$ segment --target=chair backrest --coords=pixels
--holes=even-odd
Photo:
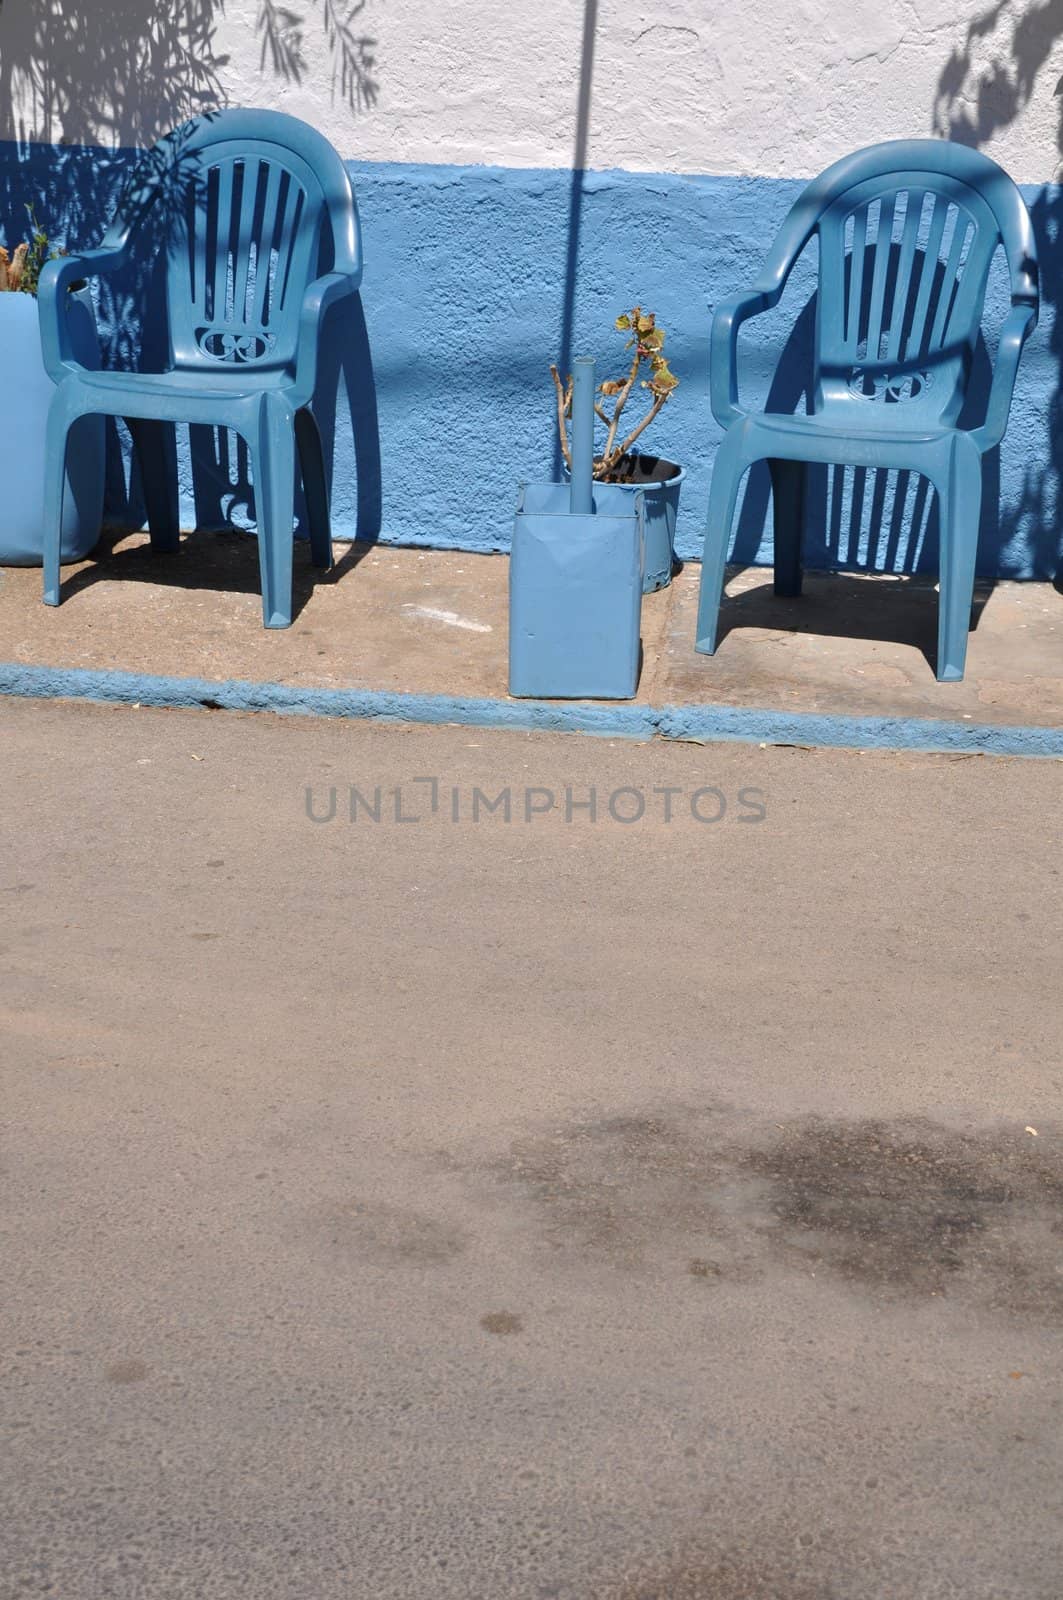
[[[303,291],[320,269],[357,270],[359,250],[357,213],[349,179],[340,157],[322,135],[293,117],[270,111],[225,110],[203,116],[177,129],[149,153],[124,199],[111,232],[119,238],[144,222],[160,233],[165,260],[171,358],[177,367],[229,370],[250,367],[289,367],[294,363]],[[321,261],[322,243],[331,259]]]
[[[977,151],[941,140],[889,142],[854,154],[829,169],[806,190],[802,200],[815,211],[820,254],[815,386],[815,408],[845,405],[849,419],[880,426],[920,428],[931,421],[954,423],[962,405],[981,322],[990,265],[999,246],[1004,245],[1014,301],[1037,305],[1036,258],[1029,215],[1014,182],[992,161]]]

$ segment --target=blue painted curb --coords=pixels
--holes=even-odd
[[[219,709],[434,725],[450,724],[529,731],[579,732],[603,736],[796,745],[832,748],[883,749],[1063,759],[1063,728],[981,724],[917,718],[851,717],[710,705],[652,707],[644,705],[502,700],[367,690],[318,689],[236,680],[223,681],[9,664],[0,664],[0,695],[26,698],[67,699],[173,708]]]

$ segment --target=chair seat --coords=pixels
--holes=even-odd
[[[160,373],[97,371],[78,375],[84,387],[132,395],[178,398],[184,396],[234,402],[261,394],[263,390],[283,387],[291,382],[291,376],[285,368],[242,367],[215,374],[208,369],[198,367],[194,369],[177,369]]]
[[[842,419],[823,412],[812,415],[763,413],[746,420],[751,433],[767,433],[807,447],[809,454],[801,459],[832,461],[840,459],[834,452],[841,449],[846,460],[869,447],[876,457],[895,451],[905,453],[913,447],[939,444],[951,438],[957,430],[942,424],[891,428],[877,423],[854,425],[856,418]]]

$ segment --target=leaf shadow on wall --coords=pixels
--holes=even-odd
[[[229,60],[216,49],[216,19],[222,8],[218,0],[112,0],[94,20],[77,0],[0,0],[0,139],[51,144],[120,146],[149,145],[176,124],[224,102],[220,73]]]
[[[230,59],[218,49],[218,26],[225,0],[111,0],[93,23],[82,0],[0,0],[0,140],[145,148],[181,122],[227,102],[222,74]],[[270,0],[258,0],[255,32],[261,43],[259,68],[286,82],[304,83],[309,73],[308,46],[315,27],[324,38],[332,96],[356,112],[373,108],[380,90],[374,39],[358,26],[369,0],[303,0],[299,9]]]
[[[1018,119],[1048,75],[1058,102],[1054,152],[1056,169],[1063,149],[1063,79],[1058,79],[1063,31],[1063,0],[1047,0],[1027,7],[1017,18],[1007,0],[1001,0],[976,16],[968,26],[963,45],[954,50],[940,73],[933,111],[934,132],[978,149]],[[1044,186],[1030,208],[1038,247],[1043,323],[1038,339],[1047,337],[1057,376],[1048,404],[1048,458],[1027,462],[1020,495],[1002,519],[1001,545],[1019,537],[1029,546],[1035,575],[1051,577],[1058,573],[1063,546],[1059,515],[1063,480],[1063,195],[1057,183]],[[1046,165],[1053,152],[1045,150]]]
[[[0,239],[12,243],[24,235],[28,201],[53,240],[71,250],[97,245],[135,166],[134,148],[150,164],[150,147],[169,130],[226,105],[224,70],[230,62],[217,43],[223,0],[112,0],[93,26],[80,0],[0,0]],[[263,41],[262,70],[282,79],[301,81],[306,71],[304,54],[311,26],[321,26],[332,68],[332,91],[356,111],[371,108],[379,92],[371,39],[354,30],[366,0],[353,11],[330,0],[307,0],[299,12],[259,0],[257,26]],[[375,394],[364,318],[359,309],[330,319],[320,412],[331,475],[338,399],[349,402],[358,475],[355,521],[358,537],[371,540],[379,534],[381,489]],[[122,276],[95,281],[103,365],[116,371],[166,365],[166,326],[157,237]],[[235,439],[192,429],[189,464],[199,527],[232,527],[234,509],[253,503],[246,453]],[[108,420],[107,517],[124,526],[142,526],[145,506],[124,430]]]
[[[268,63],[276,75],[289,82],[302,83],[308,72],[306,46],[308,29],[315,17],[322,28],[331,64],[331,92],[353,111],[370,110],[380,94],[374,39],[359,27],[368,0],[310,0],[311,11],[297,11],[274,0],[260,0],[256,30],[261,40],[260,66],[264,69]]]

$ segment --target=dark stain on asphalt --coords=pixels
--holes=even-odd
[[[1000,1308],[1053,1317],[1063,1311],[1063,1163],[1047,1154],[1025,1131],[1009,1128],[974,1135],[959,1133],[923,1120],[845,1124],[814,1120],[784,1128],[770,1147],[748,1150],[742,1165],[770,1187],[771,1243],[868,1291],[932,1296],[956,1292]]]
[[[721,1275],[720,1267],[716,1262],[702,1258],[695,1257],[690,1260],[687,1269],[690,1276],[707,1281],[717,1281]]]
[[[724,1113],[707,1112],[692,1124],[666,1116],[626,1116],[572,1124],[544,1137],[519,1142],[490,1170],[496,1181],[515,1186],[534,1204],[542,1219],[545,1242],[552,1249],[600,1256],[616,1266],[636,1269],[673,1249],[677,1241],[712,1243],[711,1255],[720,1277],[741,1276],[746,1266],[735,1230],[724,1127],[731,1124]]]
[[[326,1202],[311,1211],[311,1220],[315,1230],[337,1253],[373,1260],[382,1264],[415,1267],[431,1267],[449,1263],[464,1251],[467,1241],[462,1231],[430,1216],[410,1208],[352,1199]]]
[[[480,1320],[480,1326],[486,1331],[495,1335],[503,1336],[516,1334],[522,1331],[523,1326],[522,1319],[516,1314],[506,1311],[501,1311],[485,1314]]]
[[[881,1298],[959,1296],[1013,1314],[1055,1318],[1063,1312],[1063,1163],[1046,1136],[1037,1139],[1013,1125],[966,1134],[923,1119],[849,1122],[808,1118],[766,1128],[724,1106],[577,1122],[517,1144],[488,1170],[495,1182],[519,1192],[532,1206],[540,1241],[551,1250],[596,1258],[624,1270],[665,1263],[708,1286],[751,1281],[773,1264],[838,1278],[857,1291]]]
[[[123,1359],[111,1363],[105,1370],[105,1377],[110,1383],[118,1385],[127,1385],[140,1382],[147,1378],[150,1368],[143,1362],[136,1359]]]

